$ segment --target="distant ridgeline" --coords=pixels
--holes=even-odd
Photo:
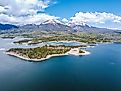
[[[10,24],[1,24],[0,22],[0,30],[12,30],[10,29],[23,30],[25,32],[29,30],[34,31],[38,30],[49,31],[68,31],[77,32],[81,31],[90,32],[109,32],[107,33],[112,32],[114,32],[114,30],[103,28],[94,27],[86,25],[87,24],[83,25],[76,25],[76,24],[72,26],[73,25],[68,25],[63,23],[53,22],[46,22],[38,25],[34,24],[28,24],[20,26],[18,26]]]
[[[19,27],[11,24],[0,24],[0,30],[7,30],[17,28]]]

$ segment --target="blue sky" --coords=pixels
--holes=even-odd
[[[65,18],[69,18],[75,14],[76,13],[81,11],[82,12],[105,12],[112,13],[117,15],[121,15],[121,0],[59,0],[55,1],[57,2],[56,4],[49,6],[51,7],[46,8],[45,12],[50,14],[53,15]]]
[[[68,25],[69,24],[79,24],[77,25],[87,24],[93,26],[106,28],[121,29],[121,0],[0,0],[0,23],[5,23],[18,25],[33,24],[40,24],[48,20],[54,20]]]

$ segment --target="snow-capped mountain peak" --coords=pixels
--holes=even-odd
[[[62,24],[62,22],[58,20],[50,19],[52,20],[48,20],[42,23],[43,24],[51,24],[55,25],[59,23],[60,24]]]

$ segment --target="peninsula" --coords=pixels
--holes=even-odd
[[[56,46],[58,45],[54,46],[50,45],[46,45],[42,47],[32,48],[12,48],[7,51],[6,50],[6,54],[20,58],[25,60],[32,61],[42,61],[48,59],[52,57],[58,56],[71,55],[86,55],[90,54],[90,53],[84,50],[80,50],[80,47],[78,46],[66,46],[62,45]]]

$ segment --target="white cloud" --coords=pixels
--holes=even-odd
[[[43,0],[45,1],[41,0],[0,0],[0,5],[1,5],[0,9],[3,8],[2,11],[4,9],[7,11],[5,13],[9,15],[19,16],[24,15],[31,15],[32,13],[32,15],[37,13],[37,11],[42,11],[49,6],[50,2],[50,0]]]
[[[69,25],[69,20],[65,18],[64,18],[61,20],[62,24]]]
[[[115,14],[110,13],[102,12],[104,13],[94,12],[96,13],[88,12],[84,13],[82,12],[78,12],[80,13],[76,13],[75,16],[70,18],[71,20],[71,22],[79,24],[86,23],[92,23],[103,24],[108,21],[113,22],[121,23],[121,16],[113,15]]]
[[[5,12],[6,12],[5,8],[1,6],[0,7],[0,13]]]
[[[97,12],[80,12],[76,13],[73,17],[71,17],[69,22],[71,22],[73,24],[78,24],[79,25],[86,24],[98,27],[109,28],[113,28],[111,29],[116,28],[114,29],[119,28],[121,29],[120,27],[121,23],[121,16],[116,15],[111,13],[101,12],[103,13]]]
[[[55,20],[59,18],[60,17],[51,16],[47,14],[41,13],[38,14],[37,12],[39,11],[43,11],[45,8],[50,7],[48,6],[52,3],[51,0],[0,0],[0,23],[18,24],[22,25],[25,24],[29,24],[33,23],[38,24],[43,22],[49,19],[50,20]],[[54,3],[55,5],[55,2]]]
[[[48,20],[55,20],[59,19],[59,17],[51,16],[47,14],[37,14],[35,15],[22,18],[24,17],[21,17],[21,18],[24,22],[21,21],[22,24],[31,24],[31,23],[35,24],[39,24],[44,22]]]
[[[61,20],[66,23],[68,22],[68,19],[64,18]]]
[[[51,16],[47,14],[38,14],[30,16],[26,16],[22,17],[24,16],[19,17],[6,15],[4,14],[0,14],[0,19],[1,23],[6,23],[18,25],[32,24],[39,24],[44,22],[48,20],[58,20],[59,18],[60,17]]]
[[[45,21],[50,20],[54,20],[59,22],[60,18],[55,16],[52,16],[47,14],[41,13],[36,13],[39,11],[44,11],[44,9],[49,7],[51,4],[55,4],[58,2],[52,2],[52,0],[0,0],[0,23],[19,24],[17,25],[30,24],[39,24],[44,22]],[[84,24],[95,25],[100,27],[115,28],[120,27],[121,23],[121,16],[115,15],[111,13],[102,12],[104,13],[96,12],[85,12],[87,13],[81,12],[79,12],[74,15],[74,16],[69,19],[63,18],[61,21],[66,24],[72,23],[80,25]]]

